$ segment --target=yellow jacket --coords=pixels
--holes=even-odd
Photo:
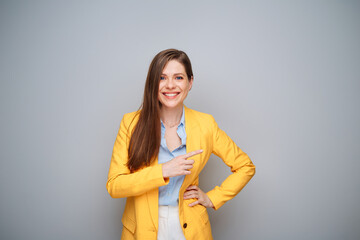
[[[186,146],[187,152],[203,149],[202,153],[191,157],[195,161],[190,175],[186,175],[179,193],[179,213],[180,221],[186,240],[207,240],[212,239],[211,228],[206,208],[201,205],[191,207],[187,205],[195,200],[193,199],[184,200],[183,195],[187,187],[191,185],[198,185],[199,181],[198,176],[212,153],[218,156],[231,168],[232,174],[227,177],[220,186],[216,187],[207,193],[214,206],[215,210],[219,209],[225,202],[231,199],[245,186],[255,173],[255,167],[247,155],[220,129],[212,116],[185,107],[185,128],[187,137]],[[124,114],[114,146],[107,182],[107,189],[112,198],[119,198],[128,197],[122,219],[123,226],[122,239],[138,239],[142,240],[147,239],[156,240],[158,227],[158,187],[168,184],[169,180],[162,177],[162,165],[155,160],[151,166],[141,169],[131,174],[126,165],[128,158],[128,145],[132,131],[138,119],[137,112]]]

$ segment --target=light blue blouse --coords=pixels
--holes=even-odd
[[[161,143],[159,151],[158,160],[159,164],[167,162],[176,157],[180,155],[186,154],[186,140],[185,123],[184,108],[183,113],[179,124],[177,128],[177,133],[181,140],[181,145],[177,148],[171,152],[166,146],[165,131],[165,127],[161,120]],[[182,184],[185,176],[183,174],[182,176],[170,177],[169,183],[167,185],[159,187],[159,205],[165,205],[178,206],[179,191]]]

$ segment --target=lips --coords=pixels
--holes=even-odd
[[[162,94],[167,98],[174,98],[181,93],[179,92],[163,92]]]

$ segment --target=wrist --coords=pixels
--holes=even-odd
[[[168,178],[169,177],[167,173],[167,170],[165,164],[161,164],[162,166],[162,172],[163,178]]]
[[[208,203],[208,207],[213,208],[214,208],[214,205],[210,198],[207,194],[205,194],[207,198]]]

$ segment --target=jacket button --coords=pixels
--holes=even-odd
[[[183,226],[183,228],[186,228],[187,227],[187,223],[184,223]]]

